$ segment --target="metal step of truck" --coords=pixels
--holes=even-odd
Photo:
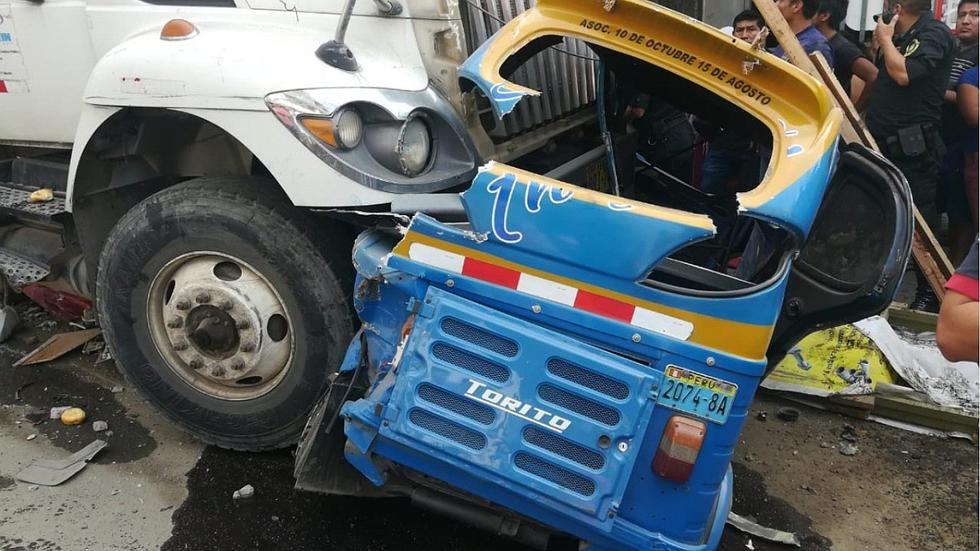
[[[66,212],[66,200],[57,194],[48,202],[30,202],[31,191],[16,187],[8,182],[0,182],[0,215],[7,215],[25,221],[31,221],[51,226],[61,226],[58,217]]]
[[[0,272],[10,286],[18,291],[25,286],[38,282],[48,276],[51,268],[8,249],[0,248]]]

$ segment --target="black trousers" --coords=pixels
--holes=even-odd
[[[940,168],[944,152],[931,147],[926,152],[919,156],[913,158],[902,155],[889,155],[885,152],[886,157],[902,172],[909,183],[913,197],[913,201],[923,218],[935,234],[940,230],[939,212],[937,208],[937,194],[940,178]],[[886,143],[876,137],[880,145]]]
[[[944,151],[931,147],[923,154],[914,158],[901,155],[885,155],[903,174],[909,183],[915,205],[925,221],[934,234],[939,232],[940,226],[939,211],[937,207],[937,194],[940,178],[940,169]],[[921,271],[917,270],[917,294],[926,292],[930,288]],[[886,142],[875,137],[880,145]]]

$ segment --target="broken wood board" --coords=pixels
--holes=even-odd
[[[13,364],[14,367],[38,364],[54,360],[75,349],[101,334],[101,329],[91,329],[57,334],[53,336]]]

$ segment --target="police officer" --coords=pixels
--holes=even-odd
[[[875,40],[878,51],[876,64],[879,70],[872,101],[867,113],[867,125],[882,151],[904,174],[909,182],[915,203],[926,222],[935,231],[938,227],[936,196],[940,164],[944,154],[944,147],[939,131],[945,92],[956,49],[955,39],[945,25],[931,17],[931,0],[886,0],[892,15],[883,14],[875,30]],[[920,274],[915,300],[911,306],[916,309],[936,311],[938,301]]]

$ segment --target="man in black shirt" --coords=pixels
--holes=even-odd
[[[835,63],[833,68],[836,77],[841,84],[848,97],[852,98],[855,108],[860,112],[865,111],[871,96],[872,85],[878,76],[878,69],[865,55],[857,45],[838,32],[847,10],[847,0],[821,0],[816,14],[811,21],[815,28],[826,37],[832,50]],[[864,83],[861,93],[856,99],[851,93],[853,75],[858,76]]]
[[[938,227],[938,214],[936,206],[936,195],[940,164],[945,149],[939,132],[943,102],[956,48],[953,36],[944,24],[931,18],[931,0],[900,0],[889,2],[893,16],[888,23],[882,16],[875,30],[875,40],[879,51],[876,64],[880,68],[873,99],[867,112],[867,125],[882,151],[903,173],[909,182],[915,203],[926,222],[935,231]],[[935,310],[939,303],[921,276],[913,308]]]

